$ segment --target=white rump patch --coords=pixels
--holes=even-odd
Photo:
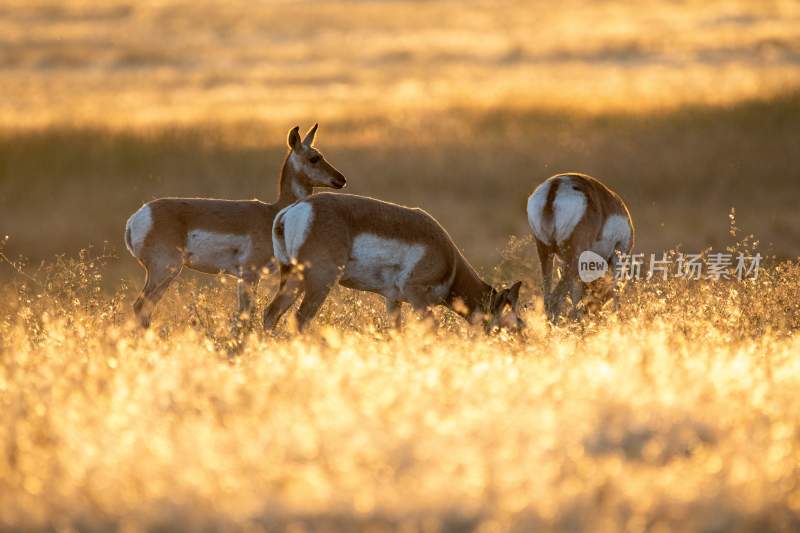
[[[416,266],[425,253],[426,249],[424,245],[384,237],[369,233],[362,233],[355,237],[351,252],[351,256],[342,278],[361,289],[376,291],[386,294],[402,294],[403,289]]]
[[[601,239],[596,242],[592,248],[595,252],[608,259],[617,247],[624,253],[629,253],[631,245],[631,227],[627,216],[621,215],[610,215],[605,222],[601,234]]]
[[[126,245],[133,256],[138,258],[141,252],[144,241],[146,237],[153,225],[152,213],[149,205],[145,204],[130,217],[126,224]]]
[[[588,203],[585,194],[574,188],[573,180],[566,174],[548,179],[538,187],[528,199],[527,210],[529,224],[536,238],[547,245],[559,244],[569,239],[575,228],[584,216]],[[558,186],[553,204],[553,221],[545,221],[543,215],[550,189],[556,181]]]
[[[234,275],[238,275],[252,253],[252,240],[249,235],[229,234],[217,233],[199,229],[195,229],[188,232],[185,253],[185,261],[190,267],[205,271],[213,271],[226,272]]]
[[[289,265],[292,261],[297,259],[300,249],[307,239],[314,218],[313,207],[309,202],[298,202],[285,208],[278,213],[273,224],[273,252],[278,261],[285,265]],[[276,235],[275,229],[282,220],[283,226],[283,236]]]
[[[587,207],[587,199],[584,193],[573,188],[573,180],[565,176],[560,178],[560,182],[553,205],[554,217],[554,235],[556,243],[559,244],[567,240],[583,217]]]
[[[543,219],[543,212],[551,184],[551,180],[547,180],[536,188],[534,192],[529,196],[527,206],[527,213],[529,224],[536,238],[540,241],[546,244],[551,244],[551,240],[550,231],[544,228]]]

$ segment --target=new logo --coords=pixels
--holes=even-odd
[[[578,274],[581,280],[585,283],[590,283],[604,276],[608,270],[609,266],[605,259],[593,251],[588,250],[581,253],[578,260]]]

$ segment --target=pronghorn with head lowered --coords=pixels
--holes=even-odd
[[[224,273],[238,278],[238,317],[251,313],[255,293],[262,270],[268,266],[273,256],[271,229],[276,214],[285,207],[311,194],[314,187],[329,187],[339,189],[345,186],[345,177],[324,159],[321,153],[312,146],[318,125],[314,124],[301,142],[298,127],[293,128],[288,135],[289,150],[283,165],[278,184],[278,197],[274,203],[266,203],[256,200],[227,200],[196,198],[162,198],[146,203],[128,219],[125,232],[125,242],[130,252],[146,270],[145,286],[134,304],[134,310],[142,326],[149,327],[153,309],[184,266],[202,272],[212,274]]]
[[[606,261],[613,275],[619,254],[629,254],[634,244],[634,228],[628,208],[622,198],[599,181],[587,175],[575,173],[566,173],[551,177],[534,190],[528,199],[527,208],[528,219],[535,238],[543,276],[543,293],[546,313],[553,323],[558,320],[566,294],[570,293],[573,309],[573,319],[581,315],[580,304],[586,285],[579,277],[579,257],[585,251],[593,251]],[[554,255],[565,263],[558,285],[551,291],[553,260]]]
[[[517,330],[524,325],[517,315],[517,303],[521,282],[499,292],[483,281],[458,249],[445,229],[425,211],[361,196],[320,192],[283,209],[276,217],[273,227],[273,246],[281,271],[280,289],[264,312],[264,326],[268,331],[276,326],[280,318],[301,294],[305,293],[297,314],[297,327],[302,331],[318,311],[332,288],[337,282],[346,287],[376,293],[385,296],[388,314],[396,327],[400,326],[401,302],[410,303],[414,309],[428,315],[433,305],[445,305],[472,322],[485,318],[485,327],[502,326]]]

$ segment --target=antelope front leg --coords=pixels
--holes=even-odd
[[[428,321],[435,325],[435,322],[431,307],[433,304],[431,301],[430,286],[426,284],[407,284],[402,291],[404,296],[416,312],[422,315],[422,319]]]

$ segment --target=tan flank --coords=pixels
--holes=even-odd
[[[160,198],[147,203],[130,217],[126,225],[125,240],[128,249],[146,270],[145,286],[134,304],[134,310],[143,327],[149,326],[153,309],[184,266],[199,271],[212,274],[224,273],[238,278],[239,317],[252,312],[253,298],[261,273],[270,263],[273,256],[271,230],[274,217],[283,208],[311,194],[314,187],[342,188],[346,182],[344,176],[324,159],[318,150],[312,146],[318,125],[313,125],[302,142],[296,126],[288,134],[289,151],[283,165],[278,184],[278,197],[274,203],[265,203],[258,200],[227,200],[196,198]]]
[[[553,322],[558,321],[567,293],[571,295],[573,319],[579,317],[583,309],[580,305],[586,285],[579,277],[578,264],[580,255],[586,250],[594,252],[606,260],[613,275],[619,254],[629,254],[634,244],[634,228],[628,208],[622,198],[599,181],[587,175],[575,173],[567,173],[550,177],[529,196],[527,207],[528,219],[535,238],[543,276],[543,293],[546,313]],[[564,262],[564,269],[556,288],[551,292],[553,261],[554,255]],[[603,298],[610,296],[607,290]],[[616,301],[617,291],[613,293]]]
[[[410,303],[414,309],[427,314],[431,306],[443,304],[471,321],[491,316],[488,326],[501,325],[517,328],[523,325],[515,313],[521,282],[499,292],[481,279],[453,242],[446,230],[429,214],[419,208],[410,208],[362,196],[322,193],[307,198],[282,210],[275,219],[273,227],[273,245],[281,270],[281,288],[264,313],[264,328],[273,329],[281,317],[302,292],[306,293],[297,314],[298,327],[302,330],[318,311],[331,289],[337,282],[348,288],[377,293],[385,297],[388,312],[395,325],[400,327],[400,302]],[[502,315],[507,306],[511,312]]]

